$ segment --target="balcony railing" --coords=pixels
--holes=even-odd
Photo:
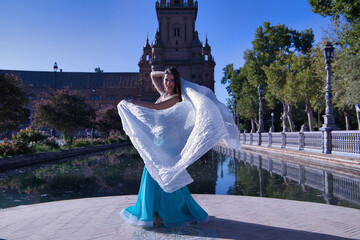
[[[332,131],[332,151],[341,152],[352,153],[356,153],[360,154],[360,131]]]
[[[240,141],[242,144],[257,145],[273,147],[287,148],[312,151],[324,152],[324,136],[323,132],[319,131],[320,132],[277,132],[249,133],[240,133]],[[332,151],[337,153],[360,154],[360,131],[331,131],[332,145]]]

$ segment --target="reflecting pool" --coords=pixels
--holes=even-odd
[[[20,205],[79,198],[137,194],[144,165],[142,160],[134,148],[128,147],[109,151],[82,156],[51,163],[2,172],[0,172],[0,208],[6,208]],[[342,180],[339,187],[334,187],[334,192],[328,193],[323,186],[327,184],[324,178],[324,171],[297,166],[286,165],[286,174],[284,174],[284,165],[280,166],[276,159],[271,159],[271,170],[269,166],[269,160],[258,155],[242,153],[238,159],[219,152],[215,149],[207,153],[187,169],[195,181],[188,186],[191,193],[204,194],[226,194],[269,197],[333,204],[347,207],[360,208],[359,185],[360,179],[350,179],[351,184],[347,186],[346,181]],[[336,191],[345,192],[344,197]],[[346,194],[352,196],[346,198]],[[332,181],[337,177],[332,177]]]

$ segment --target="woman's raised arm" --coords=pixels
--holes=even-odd
[[[162,94],[164,92],[164,88],[163,83],[162,81],[165,75],[165,73],[161,71],[152,71],[150,75],[153,83],[156,89],[159,93],[160,94]]]

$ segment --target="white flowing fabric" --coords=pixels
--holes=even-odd
[[[190,165],[197,160],[221,140],[228,146],[235,149],[240,149],[239,134],[238,129],[233,120],[232,115],[224,104],[218,101],[212,91],[207,88],[185,80],[181,78],[182,101],[167,109],[161,110],[157,110],[141,107],[126,101],[121,101],[118,105],[118,111],[121,118],[124,130],[141,156],[149,173],[165,192],[173,192],[187,185],[193,181],[193,180],[185,169]]]

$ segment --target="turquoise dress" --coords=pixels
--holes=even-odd
[[[174,192],[170,193],[164,192],[155,180],[151,177],[145,166],[143,173],[137,201],[134,205],[124,209],[120,213],[120,215],[124,221],[132,225],[146,227],[152,227],[156,217],[156,212],[160,216],[165,227],[174,228],[179,228],[188,226],[193,223],[196,222],[201,225],[206,224],[209,220],[208,214],[200,207],[192,197],[187,187],[186,186]]]
[[[124,209],[120,212],[120,215],[124,221],[132,225],[146,227],[153,227],[156,216],[156,212],[161,217],[163,225],[170,228],[179,228],[188,226],[193,223],[196,222],[201,225],[208,223],[209,219],[208,215],[196,202],[192,197],[187,187],[186,186],[171,193],[165,192],[151,176],[145,166],[143,172],[137,200],[134,205]],[[173,152],[179,152],[179,147],[170,140],[165,140],[166,136],[169,138],[169,134],[163,133],[162,134],[154,138],[154,142],[157,147],[166,153],[167,153],[170,158]],[[166,97],[164,91],[156,102],[158,103],[176,96],[176,94]]]

